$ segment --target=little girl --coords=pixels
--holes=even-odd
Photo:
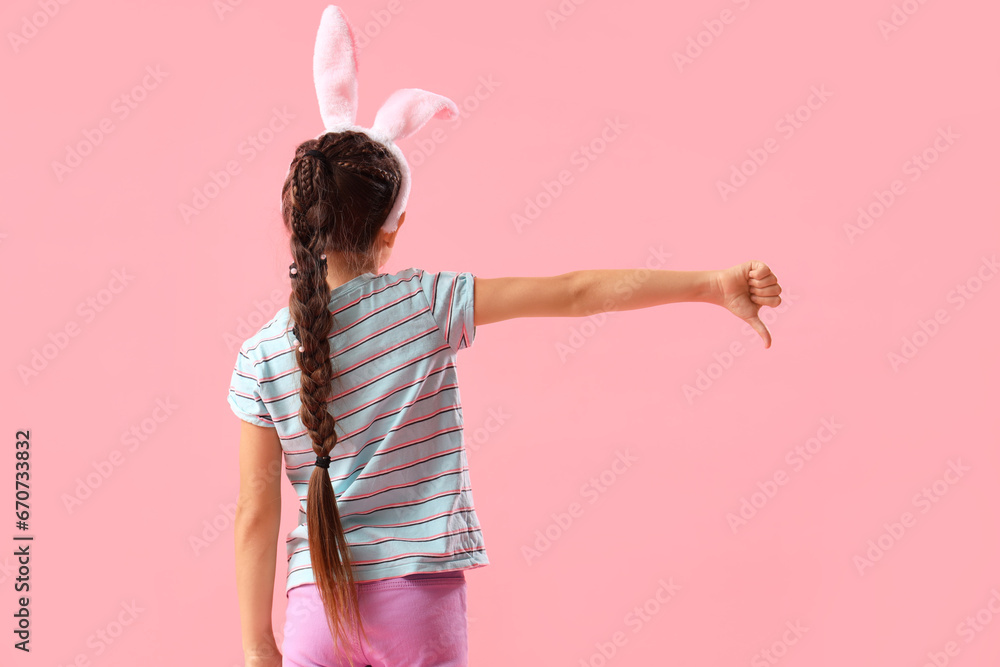
[[[456,368],[456,352],[473,344],[478,326],[518,317],[574,317],[688,301],[716,303],[752,325],[769,348],[770,334],[757,315],[760,307],[780,305],[780,285],[766,264],[754,260],[720,271],[591,270],[546,277],[480,278],[471,273],[408,268],[393,274],[379,272],[388,260],[403,222],[409,172],[397,148],[356,129],[331,130],[297,146],[282,192],[282,218],[290,237],[292,288],[288,304],[241,345],[227,400],[242,423],[240,447],[240,492],[235,523],[237,581],[246,667],[310,666],[453,667],[468,665],[465,571],[489,564],[474,502],[463,439],[463,417]],[[298,525],[287,535],[287,615],[280,652],[271,625],[279,521],[281,466],[299,498]],[[614,288],[626,277],[635,289],[624,295]],[[338,8],[330,6],[324,16],[341,16]]]

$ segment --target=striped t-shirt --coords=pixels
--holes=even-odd
[[[329,408],[336,418],[338,441],[330,454],[329,472],[352,557],[356,582],[370,581],[412,574],[476,568],[489,564],[474,504],[463,437],[463,417],[456,368],[456,353],[474,340],[474,274],[466,272],[429,272],[411,267],[394,274],[362,274],[332,289],[329,303],[334,320],[329,338],[334,377]],[[227,400],[238,417],[256,425],[276,428],[282,446],[285,471],[299,498],[298,526],[287,536],[288,568],[286,590],[315,580],[311,567],[306,521],[308,482],[317,458],[300,417],[300,380],[288,307],[283,308],[240,347]]]

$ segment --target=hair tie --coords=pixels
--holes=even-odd
[[[322,160],[326,160],[326,155],[320,151],[313,149],[305,151],[304,155],[308,155],[316,157]]]
[[[297,279],[297,268],[294,262],[289,265],[289,275],[290,279]],[[317,263],[322,267],[327,267],[327,257],[325,253],[322,253]]]
[[[315,464],[316,466],[321,468],[328,469],[330,464],[331,458],[327,455],[317,456]]]

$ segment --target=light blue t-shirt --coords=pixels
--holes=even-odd
[[[358,582],[422,573],[482,567],[489,563],[474,504],[463,436],[463,417],[456,368],[456,352],[471,345],[474,338],[474,274],[466,272],[430,272],[411,267],[394,274],[362,274],[333,289],[329,300],[334,322],[330,336],[334,381],[329,407],[337,419],[338,442],[332,451],[329,470]],[[315,581],[311,567],[306,522],[307,491],[316,456],[300,417],[300,372],[297,365],[288,308],[284,307],[240,347],[227,400],[238,417],[256,425],[276,428],[282,446],[285,471],[299,498],[299,524],[287,537],[288,572],[285,589]]]

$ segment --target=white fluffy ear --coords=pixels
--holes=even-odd
[[[324,9],[318,30],[314,53],[313,71],[315,84],[322,119],[327,132],[339,126],[351,125],[355,122],[358,103],[357,81],[358,65],[356,57],[357,45],[353,31],[340,7],[330,4]]]
[[[382,227],[387,232],[394,231],[406,207],[410,186],[410,170],[404,155],[394,141],[410,136],[433,118],[448,120],[459,116],[459,109],[453,101],[443,96],[416,88],[400,89],[391,94],[378,111],[371,128],[365,128],[355,125],[358,102],[357,83],[358,68],[356,39],[353,31],[342,10],[337,5],[329,5],[323,11],[315,45],[313,69],[315,85],[325,131],[316,136],[317,140],[326,133],[348,130],[362,132],[386,145],[400,165],[400,183],[397,198]]]
[[[373,131],[393,142],[411,135],[433,118],[448,120],[457,116],[459,112],[457,106],[452,100],[440,95],[416,88],[397,89],[384,103],[378,111],[372,126]]]

